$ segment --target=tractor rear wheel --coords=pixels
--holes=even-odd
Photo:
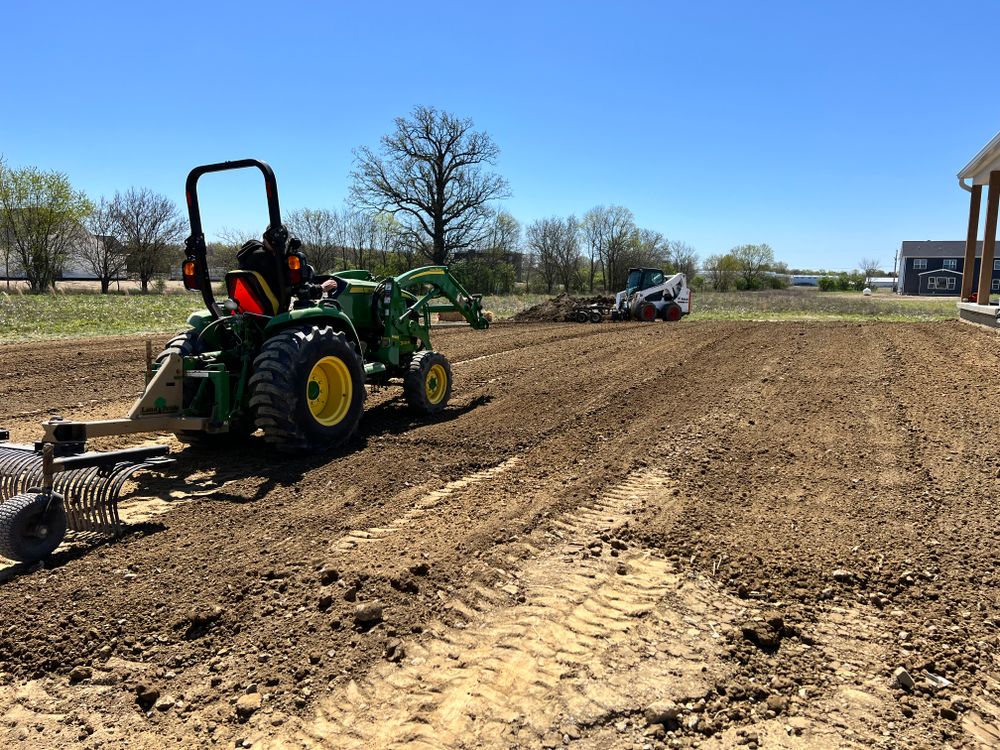
[[[344,333],[325,326],[316,328],[283,330],[266,341],[254,362],[253,374],[250,379],[250,405],[254,412],[256,426],[263,430],[265,441],[281,452],[326,451],[344,443],[354,431],[361,417],[365,396],[363,363],[353,343],[349,342]]]
[[[48,494],[32,492],[17,495],[0,504],[0,556],[21,562],[34,562],[42,559],[54,552],[64,538],[67,527],[66,513],[60,498],[54,497],[50,503]]]
[[[250,425],[244,420],[231,422],[229,431],[224,433],[208,433],[200,431],[179,431],[175,433],[179,441],[197,449],[217,449],[248,437],[253,431]],[[185,357],[201,354],[204,350],[198,332],[192,329],[176,336],[169,341],[162,352],[153,361],[159,363],[165,360],[169,354],[175,353]],[[199,382],[193,379],[186,379],[184,385],[183,404],[186,409],[198,394]]]
[[[452,374],[449,362],[443,354],[428,350],[414,356],[404,377],[404,396],[411,408],[423,414],[434,414],[445,408],[450,397],[452,388]]]

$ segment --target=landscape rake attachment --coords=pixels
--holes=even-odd
[[[67,530],[111,536],[119,536],[123,529],[117,506],[119,496],[127,480],[140,470],[154,468],[170,462],[167,446],[153,446],[106,452],[89,452],[57,456],[55,444],[23,445],[9,443],[7,431],[0,431],[0,555],[17,561],[32,561],[47,556],[58,546]]]

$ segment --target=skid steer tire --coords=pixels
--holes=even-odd
[[[677,322],[682,318],[683,314],[680,306],[674,303],[671,303],[664,308],[662,317],[665,321],[672,322]]]
[[[255,416],[256,427],[262,429],[265,441],[282,453],[328,451],[344,443],[354,432],[362,414],[365,397],[365,377],[363,364],[354,344],[348,341],[344,333],[325,327],[283,330],[266,341],[254,362],[250,384],[250,406]]]
[[[199,450],[215,450],[245,440],[253,431],[247,422],[231,422],[229,431],[224,433],[209,433],[198,431],[179,431],[174,434],[179,441]],[[184,357],[201,354],[203,350],[197,331],[192,329],[176,336],[169,341],[162,352],[153,361],[160,364],[172,352]],[[185,380],[183,399],[184,407],[188,406],[197,394],[199,383],[192,379]]]
[[[642,302],[636,306],[635,317],[639,320],[645,322],[651,322],[655,320],[657,316],[657,311],[656,306],[649,302]]]
[[[410,407],[419,413],[429,415],[437,413],[444,409],[450,398],[452,387],[452,374],[449,362],[443,354],[428,350],[414,356],[404,377],[403,389],[405,398]]]
[[[35,562],[45,558],[55,551],[64,538],[67,527],[67,518],[61,499],[55,497],[46,515],[45,510],[50,498],[44,493],[29,492],[17,495],[0,504],[0,556],[20,562]]]

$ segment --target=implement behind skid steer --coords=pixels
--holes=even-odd
[[[199,450],[237,443],[260,429],[264,441],[279,452],[310,456],[342,445],[353,434],[363,411],[365,384],[400,385],[411,408],[426,415],[444,410],[452,392],[452,368],[444,355],[432,349],[430,339],[431,313],[458,311],[474,329],[488,328],[479,295],[470,295],[443,265],[418,268],[394,277],[377,277],[362,268],[321,276],[309,265],[300,241],[282,225],[275,174],[265,162],[248,159],[196,167],[187,177],[186,194],[191,228],[182,269],[186,289],[200,292],[206,308],[189,316],[187,329],[173,338],[155,359],[147,343],[147,387],[124,419],[77,422],[54,417],[42,423],[43,438],[32,446],[9,443],[9,432],[0,429],[0,556],[20,561],[36,561],[55,551],[67,529],[117,535],[123,531],[116,504],[125,482],[141,469],[159,468],[170,461],[167,445],[103,452],[87,451],[87,440],[100,437],[166,431]],[[263,174],[270,222],[260,241],[247,242],[237,255],[238,267],[225,275],[227,298],[220,303],[214,298],[197,193],[198,179],[206,173],[256,168]]]

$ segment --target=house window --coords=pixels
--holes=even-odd
[[[946,258],[943,262],[943,268],[953,270],[957,270],[957,259],[953,258]]]
[[[913,268],[916,270],[922,270],[927,268],[927,259],[923,258],[915,258],[913,261]]]
[[[956,288],[956,279],[953,277],[945,277],[929,276],[927,282],[927,288],[929,289],[951,291]]]
[[[991,290],[994,292],[1000,291],[1000,279],[993,279],[991,283]]]

